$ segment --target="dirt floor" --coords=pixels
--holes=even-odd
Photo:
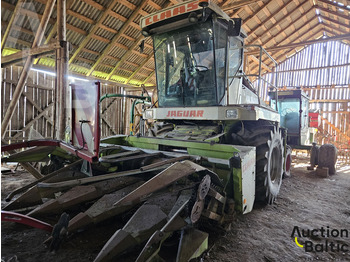
[[[337,168],[338,174],[327,178],[320,178],[316,176],[314,171],[306,171],[307,157],[298,155],[293,158],[292,177],[284,179],[279,197],[274,205],[263,207],[256,207],[250,214],[237,216],[230,226],[230,230],[216,234],[209,240],[209,248],[200,261],[350,261],[350,164],[338,163]],[[10,222],[1,222],[1,260],[6,262],[25,261],[31,262],[46,261],[93,261],[104,244],[120,225],[109,221],[99,226],[71,236],[62,245],[61,249],[54,253],[49,252],[43,241],[49,237],[49,233]],[[1,174],[1,186],[2,206],[4,206],[4,199],[8,193],[22,185],[28,184],[32,177],[24,172]],[[301,234],[313,229],[314,236],[309,235],[299,237],[296,229],[294,236],[291,236],[293,231],[297,226]],[[304,245],[303,249],[294,242],[297,235],[299,244]],[[305,250],[306,245],[313,251]],[[324,230],[323,237],[321,231],[322,227]],[[337,238],[336,233],[342,234]],[[125,261],[122,257],[119,261]]]

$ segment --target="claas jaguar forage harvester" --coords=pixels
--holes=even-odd
[[[56,226],[56,232],[50,239],[52,249],[56,244],[64,227],[69,234],[99,223],[118,219],[125,222],[105,244],[94,261],[108,261],[125,254],[136,246],[143,246],[140,253],[128,252],[137,261],[148,261],[160,259],[164,261],[187,261],[202,254],[208,247],[208,232],[232,222],[233,215],[237,212],[245,214],[252,210],[254,203],[272,204],[278,195],[281,186],[283,173],[288,173],[290,165],[285,168],[286,150],[286,131],[279,126],[280,114],[259,98],[261,82],[261,60],[263,55],[273,60],[260,46],[244,46],[246,34],[241,27],[241,19],[231,19],[216,5],[210,1],[195,1],[183,2],[141,18],[142,35],[153,39],[158,102],[149,107],[150,98],[146,96],[128,96],[135,99],[134,104],[141,103],[145,105],[140,124],[140,132],[133,136],[117,135],[99,140],[99,101],[129,95],[109,94],[100,98],[99,83],[76,83],[71,86],[71,122],[66,130],[66,141],[51,141],[51,146],[40,157],[51,155],[51,165],[45,167],[48,178],[34,186],[16,200],[10,203],[5,209],[23,208],[19,200],[27,194],[41,194],[30,205],[39,205],[27,215],[39,218],[54,214],[65,214]],[[257,48],[259,56],[255,75],[244,72],[244,50],[248,48]],[[23,153],[3,159],[9,161],[27,161]],[[48,145],[48,141],[28,141],[25,146]],[[63,168],[66,174],[74,172],[75,178],[58,179]],[[32,162],[34,156],[40,154],[36,151],[30,154]],[[13,145],[2,150],[16,149]],[[52,197],[48,202],[41,200]],[[269,88],[275,88],[272,82]]]

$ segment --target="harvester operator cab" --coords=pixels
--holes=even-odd
[[[232,20],[222,11],[217,6],[207,2],[193,1],[166,9],[141,19],[142,34],[146,36],[152,36],[153,40],[158,93],[158,101],[159,107],[200,107],[226,105],[227,101],[227,85],[230,85],[227,76],[234,76],[242,66],[243,51],[241,47],[245,36],[241,31],[240,19]]]

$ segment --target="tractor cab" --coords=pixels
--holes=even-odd
[[[158,93],[159,107],[201,107],[227,105],[227,76],[236,74],[242,65],[243,50],[242,49],[244,33],[241,32],[240,19],[232,20],[215,5],[209,2],[193,1],[175,6],[143,18],[141,22],[142,32],[145,36],[152,36],[153,40]]]

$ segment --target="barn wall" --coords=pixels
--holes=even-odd
[[[35,71],[31,71],[24,88],[24,91],[18,102],[13,116],[10,122],[4,138],[5,141],[17,142],[31,138],[53,138],[54,132],[54,97],[55,77],[51,75]],[[1,115],[3,119],[5,113],[12,98],[12,95],[15,89],[22,69],[18,67],[10,67],[6,68],[2,68],[2,81],[1,96],[2,98]]]
[[[42,138],[51,139],[55,139],[54,124],[54,100],[55,78],[52,74],[32,70],[25,85],[23,94],[17,104],[15,111],[5,135],[4,140],[8,143],[13,143],[25,140]],[[100,105],[101,121],[101,138],[118,134],[129,134],[130,111],[132,103],[132,99],[115,98],[107,98],[102,101]],[[22,68],[14,66],[6,68],[2,68],[1,109],[1,116],[3,118],[11,99],[19,78]],[[101,86],[101,97],[106,94],[131,94],[140,95],[140,92],[125,92],[124,88],[117,85],[111,82],[103,82]]]
[[[349,148],[348,142],[350,134],[350,46],[338,41],[314,44],[307,47],[286,60],[277,67],[278,76],[277,87],[282,89],[297,88],[303,89],[308,95],[310,99],[310,108],[320,112],[322,119],[321,123],[318,129],[318,143],[322,144],[327,143],[333,143],[340,147]],[[265,101],[269,101],[268,92],[269,84],[264,84],[261,91],[261,95]],[[271,80],[273,73],[265,74],[266,79]]]

